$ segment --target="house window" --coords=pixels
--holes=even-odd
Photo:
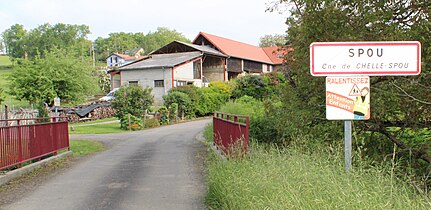
[[[138,85],[138,81],[129,81],[129,86],[137,86]]]
[[[164,87],[164,80],[154,80],[154,87]]]
[[[177,81],[177,86],[176,84],[177,87],[182,86],[186,86],[187,85],[187,81]]]

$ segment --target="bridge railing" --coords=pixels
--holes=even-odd
[[[245,116],[216,112],[213,117],[213,126],[214,144],[220,149],[228,156],[237,155],[242,155],[246,153],[248,149],[249,137],[249,116]]]
[[[55,155],[60,150],[70,149],[69,142],[68,125],[67,118],[61,117],[56,117],[52,118],[38,118],[24,119],[0,120],[0,170],[10,168],[16,166],[20,167],[23,163],[43,157],[51,154]]]

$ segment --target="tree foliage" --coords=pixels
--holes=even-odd
[[[430,126],[431,110],[431,92],[429,88],[431,84],[430,72],[431,44],[430,34],[431,24],[431,1],[414,1],[410,0],[390,1],[371,0],[367,1],[355,0],[326,0],[322,1],[306,0],[281,0],[271,9],[275,9],[281,5],[287,5],[290,9],[290,16],[286,21],[288,28],[288,42],[295,51],[288,54],[288,80],[290,85],[285,88],[283,110],[277,113],[284,120],[281,122],[289,134],[296,134],[313,135],[324,140],[335,141],[341,138],[342,125],[338,122],[325,120],[325,87],[324,78],[316,78],[311,76],[309,72],[309,47],[312,42],[357,41],[400,41],[409,40],[420,41],[422,45],[422,72],[420,76],[398,77],[372,77],[371,84],[371,119],[367,121],[361,121],[355,122],[355,131],[361,141],[356,143],[367,150],[363,155],[370,155],[374,158],[383,159],[392,152],[395,144],[401,151],[397,156],[401,159],[411,160],[408,164],[426,174],[427,168],[431,162],[430,155],[431,138],[429,134],[416,132],[416,141],[406,137],[406,133],[415,131],[422,131]]]
[[[280,46],[284,46],[286,42],[286,37],[282,35],[278,34],[273,34],[275,35],[265,35],[261,37],[260,36],[259,45],[261,47]]]
[[[5,30],[2,34],[3,39],[6,47],[6,51],[8,55],[14,58],[35,58],[39,56],[44,57],[46,52],[49,52],[57,48],[67,49],[82,57],[89,56],[91,45],[91,41],[87,40],[86,38],[90,31],[89,27],[85,25],[75,25],[60,23],[53,25],[46,23],[28,31],[22,26],[24,25],[16,24]]]
[[[122,32],[116,33],[110,33],[108,38],[98,37],[95,41],[97,58],[100,60],[103,60],[111,54],[115,52],[125,54],[131,50],[135,48],[143,48],[145,53],[147,54],[175,40],[190,42],[183,34],[174,30],[167,28],[163,27],[159,27],[155,32],[149,32],[146,36],[143,32],[135,33],[126,33]]]
[[[274,96],[274,93],[279,92],[282,85],[278,86],[279,84],[284,83],[285,79],[281,73],[274,72],[270,74],[260,75],[248,75],[241,77],[234,81],[234,88],[232,92],[232,98],[239,98],[247,95],[259,100],[263,100],[265,98]]]
[[[74,57],[72,54],[64,50],[56,50],[50,52],[46,52],[44,58],[36,58],[32,61],[19,59],[10,77],[10,93],[15,96],[20,100],[28,100],[31,104],[44,103],[51,104],[56,96],[60,97],[65,102],[77,101],[81,100],[86,96],[94,93],[97,89],[97,83],[93,75],[93,71],[90,64]]]
[[[145,36],[143,43],[143,47],[146,52],[149,53],[173,41],[178,40],[176,41],[190,42],[183,34],[174,30],[168,28],[162,27],[158,27],[156,32],[150,32],[146,35]]]
[[[25,26],[18,24],[14,24],[16,25],[12,25],[9,29],[7,29],[3,32],[2,33],[2,37],[3,41],[5,44],[5,49],[7,54],[12,57],[17,58],[23,58],[24,56],[24,38],[27,34],[27,32],[24,27]]]

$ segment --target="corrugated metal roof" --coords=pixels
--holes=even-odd
[[[181,52],[187,52],[200,51],[204,53],[205,54],[218,56],[223,57],[228,57],[228,56],[219,51],[208,46],[204,46],[178,41],[172,41],[172,42],[150,53],[151,55],[160,54],[176,53]]]
[[[227,57],[226,55],[219,51],[208,46],[199,45],[187,43],[179,41],[174,41],[180,43],[187,46],[191,47],[195,49],[203,52],[209,54],[217,55],[218,56]]]
[[[263,50],[262,48],[248,44],[229,39],[202,32],[200,32],[193,42],[195,42],[201,36],[202,36],[217,48],[223,53],[230,56],[234,57],[239,58],[266,63],[271,64],[273,63]]]
[[[147,69],[165,67],[170,68],[176,66],[180,64],[199,57],[202,56],[201,52],[183,52],[185,53],[180,53],[160,54],[156,54],[152,55],[146,59],[127,65],[124,66],[119,68],[120,72],[122,70],[145,69]]]

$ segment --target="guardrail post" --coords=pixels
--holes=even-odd
[[[22,144],[21,131],[20,121],[18,118],[17,123],[17,128],[18,132],[17,136],[18,140],[18,155],[20,165],[19,163],[18,167],[20,168],[22,167],[23,155],[23,148]]]
[[[246,121],[245,136],[244,134],[245,141],[246,151],[248,150],[249,138],[249,131],[250,117],[248,116],[246,116]]]

